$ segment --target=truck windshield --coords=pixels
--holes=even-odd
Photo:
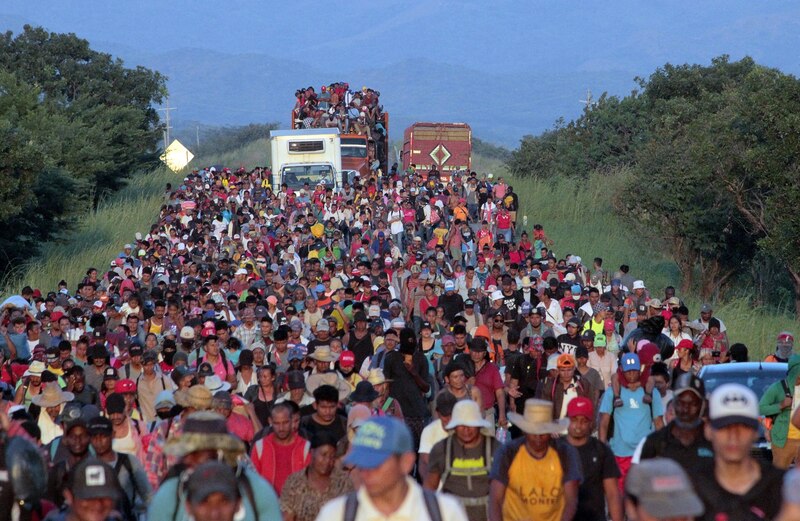
[[[352,158],[367,158],[367,150],[365,146],[341,146],[341,155],[344,159],[345,157]]]
[[[333,169],[328,165],[298,165],[294,166],[287,166],[283,168],[282,182],[287,184],[289,188],[297,189],[302,188],[305,183],[308,183],[310,187],[314,187],[321,183],[326,185],[333,186],[334,182]]]

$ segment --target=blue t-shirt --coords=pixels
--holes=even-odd
[[[663,404],[659,392],[654,392],[652,398],[652,404],[649,405],[643,402],[644,390],[641,386],[635,392],[623,387],[619,395],[623,402],[623,407],[613,408],[613,395],[612,391],[604,393],[600,408],[600,413],[611,414],[613,409],[614,435],[608,442],[615,456],[624,457],[633,456],[636,448],[640,441],[648,435],[654,428],[653,423],[654,419],[664,414]]]

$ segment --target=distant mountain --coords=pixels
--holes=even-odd
[[[404,128],[416,121],[454,121],[470,123],[475,134],[488,141],[515,147],[522,136],[549,128],[559,116],[576,116],[584,106],[580,103],[589,88],[597,95],[603,91],[625,93],[633,87],[634,72],[622,70],[584,71],[556,74],[523,69],[513,74],[486,74],[466,67],[444,64],[429,60],[408,60],[380,67],[364,67],[347,74],[260,54],[227,54],[201,49],[182,49],[161,54],[150,54],[105,43],[103,48],[124,59],[130,65],[142,65],[159,70],[169,77],[170,104],[178,109],[171,112],[172,124],[179,126],[194,120],[213,125],[277,122],[288,126],[296,88],[312,85],[318,89],[324,83],[347,80],[354,89],[366,85],[381,91],[381,103],[390,114],[390,133],[393,140],[399,138]]]

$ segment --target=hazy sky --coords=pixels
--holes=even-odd
[[[607,79],[610,73],[621,78],[609,87],[613,90],[632,83],[633,75],[646,75],[665,63],[708,63],[712,57],[726,53],[736,59],[749,54],[759,62],[794,73],[800,72],[800,2],[666,1],[624,1],[602,2],[478,0],[361,0],[314,2],[169,0],[61,0],[57,1],[3,0],[0,4],[0,27],[18,31],[24,22],[42,25],[56,32],[74,32],[90,41],[94,47],[114,52],[122,57],[197,47],[232,54],[256,53],[304,64],[319,70],[348,73],[412,62],[421,58],[444,65],[464,67],[486,74],[509,74],[534,71],[555,76],[595,72]],[[570,102],[578,112],[579,105],[570,92]],[[538,110],[548,110],[544,97]]]
[[[0,15],[8,29],[26,20],[60,32],[69,30],[91,40],[112,42],[147,51],[160,51],[184,47],[199,47],[234,53],[261,52],[312,63],[324,60],[331,65],[352,68],[369,61],[390,62],[423,56],[453,64],[465,64],[482,71],[507,71],[526,66],[603,68],[637,66],[650,62],[654,67],[668,60],[702,60],[726,52],[734,55],[749,54],[770,65],[797,68],[800,27],[800,6],[797,2],[667,1],[615,1],[611,2],[434,0],[413,1],[361,0],[314,2],[167,0],[110,1],[106,0],[3,0]]]

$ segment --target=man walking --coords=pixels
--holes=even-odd
[[[443,491],[459,497],[466,510],[470,521],[485,521],[488,517],[489,481],[489,471],[496,446],[495,438],[480,432],[490,426],[482,416],[480,408],[477,402],[467,399],[458,402],[453,408],[451,420],[445,428],[454,433],[436,444],[430,454],[427,475],[424,484],[425,489]]]
[[[571,400],[566,410],[569,421],[566,438],[569,444],[576,448],[579,454],[583,472],[583,479],[579,488],[577,513],[574,519],[584,521],[606,521],[606,507],[609,513],[611,521],[623,521],[623,513],[618,482],[620,474],[613,454],[609,447],[592,436],[595,420],[595,410],[591,400],[586,397],[578,397]]]
[[[750,389],[740,384],[723,384],[713,391],[709,399],[709,423],[704,430],[714,449],[714,469],[711,475],[695,475],[694,485],[705,507],[704,521],[717,521],[723,519],[774,519],[781,507],[781,486],[784,472],[766,463],[759,462],[752,457],[750,450],[757,438],[760,418],[757,395]]]
[[[456,498],[445,494],[437,494],[425,490],[408,476],[416,461],[414,442],[408,427],[399,420],[388,416],[372,418],[362,424],[353,440],[350,453],[344,460],[344,465],[354,467],[362,484],[357,492],[334,499],[323,506],[317,517],[316,521],[366,521],[374,519],[404,519],[418,521],[468,521],[463,507]]]
[[[760,414],[773,419],[771,431],[771,436],[773,463],[777,468],[788,469],[796,459],[800,450],[800,430],[791,423],[790,419],[800,404],[800,355],[796,354],[789,357],[786,378],[772,384],[766,391],[762,397],[759,406]]]
[[[501,446],[495,456],[490,476],[491,481],[490,490],[489,521],[519,521],[535,519],[539,521],[560,521],[573,519],[577,510],[579,484],[582,478],[579,455],[576,449],[561,438],[553,438],[553,434],[562,433],[569,423],[565,419],[553,421],[552,416],[552,403],[542,400],[530,399],[525,402],[524,414],[510,413],[510,419],[525,435]]]
[[[645,394],[641,380],[641,366],[638,355],[634,353],[627,353],[622,357],[621,364],[624,378],[627,386],[621,386],[621,398],[623,406],[614,407],[613,393],[609,392],[604,393],[600,408],[600,423],[598,435],[600,441],[609,443],[614,454],[621,473],[620,488],[621,490],[636,448],[640,441],[655,429],[660,429],[663,425],[663,406],[659,393],[654,393],[651,404],[644,403]]]

